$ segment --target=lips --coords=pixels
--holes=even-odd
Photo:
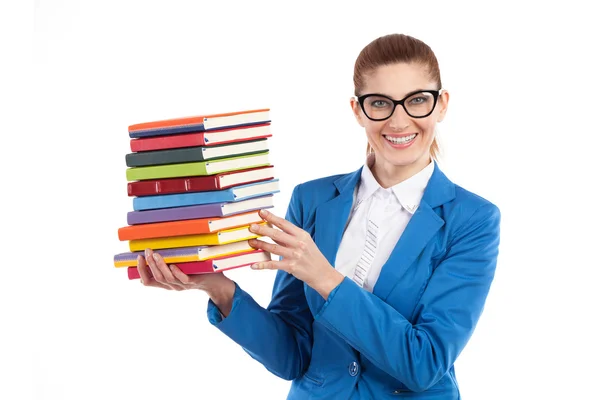
[[[416,132],[410,132],[412,133],[400,134],[384,134],[384,136],[394,138],[403,138],[419,134]]]
[[[410,134],[396,135],[384,135],[384,137],[389,143],[395,145],[395,146],[402,145],[411,144],[418,135],[418,133],[408,133]]]

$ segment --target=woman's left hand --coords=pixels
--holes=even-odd
[[[276,255],[282,256],[283,260],[262,262],[252,265],[252,269],[276,269],[286,271],[316,290],[323,298],[327,299],[331,291],[344,280],[344,276],[333,268],[314,242],[308,233],[285,219],[277,216],[265,210],[261,210],[260,214],[263,219],[278,229],[273,228],[266,225],[251,225],[250,231],[259,235],[271,238],[275,244],[256,239],[249,240],[249,244],[254,248],[263,250]]]

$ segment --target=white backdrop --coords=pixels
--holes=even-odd
[[[377,36],[395,32],[408,33],[430,44],[439,59],[444,87],[451,95],[447,118],[439,127],[443,152],[440,166],[453,181],[497,203],[503,214],[501,250],[495,282],[475,334],[455,365],[463,399],[593,398],[592,389],[597,385],[599,280],[597,191],[598,101],[597,23],[592,12],[572,1],[553,4],[520,2],[434,3],[390,1],[338,3],[304,1],[293,5],[286,2],[115,1],[38,0],[24,13],[24,26],[13,12],[2,12],[3,50],[19,58],[4,58],[2,75],[4,104],[2,158],[4,243],[0,399],[283,399],[290,384],[275,377],[209,324],[206,315],[207,296],[201,292],[173,292],[143,287],[112,266],[112,255],[128,249],[116,236],[133,204],[126,194],[125,155],[128,151],[127,125],[156,119],[266,107],[272,108],[271,162],[277,167],[281,185],[274,212],[284,215],[294,185],[321,176],[353,171],[362,165],[366,138],[350,112],[353,64],[360,50]],[[263,306],[268,304],[275,272],[241,270],[227,272]]]

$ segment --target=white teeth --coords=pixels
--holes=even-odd
[[[409,142],[413,140],[417,135],[418,134],[414,134],[412,135],[400,138],[396,138],[389,136],[384,136],[387,140],[394,144],[404,144]]]

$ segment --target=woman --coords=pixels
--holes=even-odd
[[[251,246],[282,256],[280,260],[261,263],[254,269],[278,269],[272,299],[266,310],[242,289],[223,274],[188,276],[150,251],[137,262],[143,284],[178,290],[201,289],[209,294],[208,316],[211,323],[243,347],[246,352],[279,377],[293,381],[288,399],[377,399],[405,397],[428,399],[460,399],[453,364],[474,331],[494,276],[499,243],[500,210],[490,202],[452,183],[440,170],[436,162],[435,125],[445,117],[450,94],[442,89],[437,59],[428,45],[407,35],[389,35],[374,40],[359,54],[354,71],[355,95],[350,104],[358,123],[365,128],[369,144],[365,165],[355,172],[308,181],[295,187],[285,220],[265,211],[261,216],[273,226],[252,227],[255,233],[272,238],[275,244],[252,239]]]

